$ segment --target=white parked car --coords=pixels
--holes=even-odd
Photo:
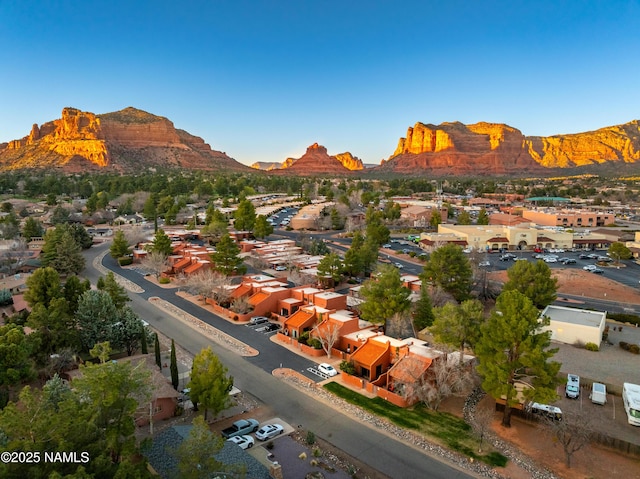
[[[597,269],[597,266],[593,265],[587,265],[583,267],[583,270],[588,271],[593,271]]]
[[[479,267],[487,267],[491,266],[491,265],[490,261],[483,261],[479,263]]]
[[[337,370],[331,365],[327,363],[322,363],[318,365],[318,370],[322,373],[330,377],[336,376],[337,374]]]
[[[250,319],[250,324],[257,325],[257,324],[261,324],[269,322],[269,318],[268,318],[264,316],[255,316]]]
[[[543,260],[547,263],[556,263],[558,262],[557,258],[553,257],[547,257]]]
[[[241,435],[239,436],[234,436],[227,440],[228,442],[232,442],[236,444],[242,448],[242,449],[246,449],[250,448],[254,445],[255,441],[254,440],[251,436],[247,435]]]
[[[262,441],[265,441],[269,439],[273,438],[282,433],[284,429],[282,425],[278,424],[272,424],[270,425],[266,425],[260,428],[256,433],[256,438]]]

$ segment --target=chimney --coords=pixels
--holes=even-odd
[[[281,466],[278,462],[274,462],[270,465],[269,469],[269,473],[271,478],[276,479],[283,479],[283,475],[282,471]]]

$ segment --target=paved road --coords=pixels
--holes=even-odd
[[[300,424],[341,449],[392,478],[416,479],[431,478],[435,479],[470,478],[475,476],[451,466],[376,429],[369,427],[309,396],[286,383],[274,378],[268,371],[279,366],[279,359],[275,359],[263,350],[256,358],[246,359],[227,350],[210,341],[196,331],[169,317],[146,300],[150,296],[159,296],[190,312],[195,308],[198,317],[202,317],[203,310],[178,297],[171,291],[160,288],[144,280],[139,274],[118,268],[112,260],[105,258],[104,265],[140,284],[146,291],[141,294],[130,294],[132,308],[153,326],[192,354],[210,346],[227,367],[237,387],[248,392],[270,406],[279,417],[292,424]],[[245,341],[260,350],[261,338],[267,344],[273,344],[262,335],[241,326],[230,325],[221,319],[213,324],[222,329],[226,324],[241,341],[244,335],[252,341]],[[94,257],[103,250],[104,246],[86,251],[88,268],[85,275],[95,283],[99,275],[90,265]],[[282,364],[297,370],[306,369],[307,360],[294,355],[297,359],[291,357],[291,364]]]

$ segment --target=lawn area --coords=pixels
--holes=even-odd
[[[386,418],[394,424],[400,427],[411,429],[424,435],[427,439],[465,455],[484,462],[492,466],[504,467],[508,459],[498,452],[490,450],[485,442],[483,447],[486,453],[482,454],[477,453],[478,445],[478,440],[474,435],[469,425],[459,418],[448,413],[443,413],[431,410],[421,405],[417,405],[412,408],[401,408],[378,397],[372,399],[358,393],[335,382],[329,382],[324,387],[329,391],[350,403],[358,406],[378,416]]]

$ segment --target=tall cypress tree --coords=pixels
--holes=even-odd
[[[172,338],[171,345],[171,354],[170,365],[171,379],[173,387],[177,390],[179,385],[179,378],[175,348],[174,340]]]
[[[141,339],[140,337],[141,343],[141,350],[142,354],[148,354],[147,337],[147,333],[146,329],[143,324],[142,326],[141,324]]]
[[[156,332],[155,337],[155,357],[156,363],[160,370],[162,370],[162,366],[160,350],[160,346],[158,334]]]

